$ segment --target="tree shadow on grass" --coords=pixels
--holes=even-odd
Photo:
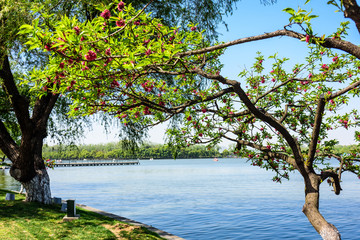
[[[62,220],[66,213],[61,212],[61,205],[49,205],[33,202],[24,202],[25,197],[19,194],[15,194],[15,201],[5,201],[5,195],[12,192],[0,189],[0,223],[13,224],[20,226],[35,237],[35,239],[72,239],[73,235],[77,237],[76,239],[85,239],[89,237],[92,239],[116,239],[114,234],[104,227],[105,224],[113,226],[119,223],[119,222],[111,218],[89,211],[77,208],[77,212],[81,217],[77,220],[69,222],[64,222]],[[125,237],[125,239],[161,239],[159,235],[144,228],[140,228],[133,231],[121,233],[121,237]]]

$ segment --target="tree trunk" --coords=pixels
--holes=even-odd
[[[51,202],[50,180],[50,179],[46,170],[47,169],[42,169],[44,170],[37,170],[36,173],[35,177],[33,177],[30,181],[22,183],[26,191],[26,201],[32,202],[37,201],[35,202],[40,202],[46,204],[50,204]]]
[[[19,148],[17,156],[10,156],[12,162],[12,166],[10,170],[10,175],[15,179],[19,181],[24,187],[26,191],[26,201],[35,201],[50,205],[51,201],[50,181],[42,156],[42,152],[43,140],[46,135],[46,127],[41,127],[39,126],[29,131],[23,131],[21,143]]]
[[[319,211],[319,195],[320,177],[313,173],[308,175],[310,177],[307,179],[305,179],[305,203],[303,207],[303,211],[314,228],[321,236],[325,240],[341,240],[341,236],[339,232],[335,226],[330,223],[328,223]]]
[[[12,163],[10,174],[13,178],[20,182],[24,185],[27,194],[26,201],[38,201],[46,204],[50,203],[51,197],[50,186],[50,182],[42,156],[43,139],[47,136],[47,123],[52,110],[57,100],[59,95],[49,92],[44,97],[32,99],[25,95],[22,95],[18,88],[17,82],[12,73],[8,55],[0,55],[0,84],[4,91],[5,95],[4,99],[8,99],[10,108],[8,109],[9,114],[13,112],[21,131],[21,141],[20,145],[16,142],[3,121],[0,117],[0,148],[5,155],[9,158]]]

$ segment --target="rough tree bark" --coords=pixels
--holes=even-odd
[[[48,94],[39,99],[36,99],[34,105],[30,107],[30,100],[26,97],[20,94],[10,67],[8,56],[3,57],[0,71],[1,85],[7,96],[12,110],[15,114],[17,120],[22,134],[20,144],[16,144],[5,125],[0,117],[0,148],[3,152],[10,160],[12,164],[10,171],[10,175],[15,179],[22,183],[26,191],[26,201],[35,201],[47,204],[51,202],[50,180],[42,157],[42,152],[43,140],[47,135],[47,122],[51,112],[57,100],[58,95]]]
[[[305,203],[303,207],[303,212],[307,217],[309,221],[317,232],[319,233],[324,240],[340,240],[341,236],[337,228],[332,224],[327,222],[319,211],[319,199],[320,195],[319,192],[319,188],[321,181],[321,177],[311,172],[305,180]]]

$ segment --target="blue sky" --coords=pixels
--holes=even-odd
[[[218,32],[221,33],[219,40],[225,42],[241,38],[270,32],[281,29],[289,23],[289,15],[281,10],[290,7],[296,10],[300,7],[307,10],[313,10],[312,14],[318,15],[320,17],[312,20],[314,33],[329,35],[338,29],[340,21],[347,21],[340,12],[335,12],[336,8],[333,6],[326,5],[326,1],[312,0],[308,5],[303,5],[305,0],[299,1],[279,0],[275,5],[264,5],[260,4],[260,0],[243,0],[237,3],[237,7],[232,16],[226,17],[225,21],[228,25],[229,31],[223,26],[218,26]],[[221,74],[232,79],[237,79],[237,75],[246,67],[249,68],[253,63],[257,51],[260,51],[266,57],[277,53],[281,57],[286,57],[291,59],[291,63],[302,62],[306,55],[307,51],[306,44],[298,40],[284,37],[267,40],[263,40],[232,47],[226,50],[225,54],[221,58],[224,67]],[[101,127],[95,125],[93,130],[87,133],[83,143],[90,144],[118,141],[115,131],[107,136]],[[164,125],[150,130],[149,134],[150,136],[149,141],[157,143],[163,143],[164,129]],[[360,44],[359,34],[356,29],[354,24],[351,22],[349,33],[347,40],[356,44]],[[352,139],[348,138],[340,141],[341,144],[351,144]],[[334,132],[332,136],[339,136],[342,132]]]

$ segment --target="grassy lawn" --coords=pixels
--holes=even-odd
[[[142,227],[132,226],[92,212],[87,211],[77,208],[77,214],[80,214],[80,219],[69,222],[63,222],[62,218],[67,214],[60,211],[61,205],[46,205],[35,203],[24,202],[24,195],[15,194],[15,201],[5,201],[5,196],[8,191],[0,189],[0,239],[28,240],[33,239],[84,239],[88,240],[109,239],[163,239],[156,234]]]

